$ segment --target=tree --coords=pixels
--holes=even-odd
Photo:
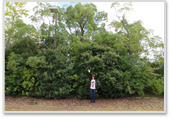
[[[142,66],[143,69],[145,69],[145,72],[149,72],[149,76],[147,81],[150,83],[146,85],[145,84],[142,86],[147,86],[147,88],[142,87],[142,91],[141,91],[143,95],[143,89],[148,89],[153,90],[153,93],[157,94],[161,94],[164,90],[157,90],[159,86],[160,87],[162,87],[159,89],[163,89],[163,78],[161,77],[163,74],[164,66],[163,68],[164,63],[163,58],[163,52],[164,45],[159,36],[155,36],[151,34],[153,34],[153,30],[148,30],[142,26],[142,24],[141,20],[131,23],[126,19],[126,13],[131,11],[132,7],[131,3],[124,3],[123,7],[120,7],[120,4],[116,2],[117,3],[112,3],[112,4],[111,8],[114,8],[116,13],[117,20],[114,20],[109,26],[115,29],[115,34],[116,40],[114,45],[114,49],[115,47],[117,53],[130,64],[134,67]],[[150,63],[149,60],[150,58],[149,53],[151,53],[154,55],[155,61]],[[132,68],[130,72],[137,72]],[[153,85],[155,84],[153,83],[158,84],[158,81],[162,83],[158,85]],[[141,75],[140,73],[139,79],[143,79],[143,77],[140,77]],[[127,75],[127,77],[133,78],[132,77],[132,76]],[[140,69],[138,73],[141,71]],[[132,83],[132,81],[129,82]]]
[[[114,8],[116,13],[116,16],[118,20],[114,20],[109,26],[115,29],[115,34],[117,38],[116,43],[114,46],[120,54],[121,51],[125,51],[127,53],[125,54],[133,55],[137,56],[138,59],[144,52],[144,55],[148,56],[152,49],[157,49],[155,48],[163,47],[163,43],[160,41],[160,37],[156,36],[152,36],[150,35],[154,32],[152,30],[148,30],[142,26],[142,24],[141,20],[131,23],[130,24],[126,18],[126,14],[132,10],[132,4],[130,3],[124,3],[123,7],[120,8],[120,4],[116,2],[117,3],[112,3],[111,9],[112,8]]]
[[[59,45],[67,46],[68,45],[68,41],[67,37],[68,35],[65,27],[63,15],[64,14],[63,10],[64,9],[57,6],[53,6],[49,3],[45,2],[37,2],[37,6],[33,7],[34,15],[30,16],[31,21],[37,25],[37,30],[40,34],[41,39],[42,43],[42,47],[45,48],[52,47],[54,37],[53,33],[54,35],[55,28],[57,29],[56,32],[56,37],[57,41],[56,43],[57,47]],[[56,27],[54,24],[56,16],[55,14],[51,13],[49,7],[56,7],[58,8],[60,13],[58,13],[58,24]],[[46,21],[48,18],[48,24]]]
[[[106,20],[107,20],[107,13],[103,12],[98,12],[96,7],[95,5],[91,3],[92,4],[87,4],[83,5],[80,3],[76,4],[74,8],[71,4],[69,7],[67,7],[65,14],[66,25],[68,29],[69,33],[69,34],[73,34],[73,33],[78,37],[80,38],[80,42],[83,42],[86,38],[90,39],[90,35],[91,37],[93,31],[97,30],[97,28],[100,22]]]
[[[40,33],[42,37],[41,40],[43,40],[47,34],[46,31],[48,28],[48,24],[45,23],[46,18],[47,18],[49,23],[51,22],[50,19],[51,15],[52,16],[50,11],[49,8],[51,6],[50,4],[46,2],[47,3],[37,2],[37,7],[36,5],[33,9],[34,13],[34,15],[31,15],[30,18],[32,22],[36,24],[37,28],[37,29]]]
[[[5,20],[5,46],[8,47],[12,42],[12,41],[16,40],[13,37],[13,36],[17,31],[16,27],[22,27],[22,25],[18,22],[21,22],[22,15],[26,16],[24,17],[28,16],[28,10],[23,9],[23,8],[26,3],[27,2],[6,2]]]
[[[30,38],[35,39],[35,43],[36,41],[40,41],[39,40],[38,34],[39,34],[33,25],[29,25],[25,24],[22,20],[18,19],[14,22],[13,26],[14,27],[12,27],[7,30],[5,30],[5,39],[11,39],[10,42],[7,43],[6,46],[8,45],[8,48],[10,44],[14,44],[14,42],[15,42],[22,39],[26,37],[32,37]]]

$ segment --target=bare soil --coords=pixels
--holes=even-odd
[[[131,98],[124,98],[104,99],[96,99],[95,105],[91,104],[91,103],[90,99],[79,99],[75,98],[67,99],[52,99],[40,98],[22,97],[16,96],[18,97],[10,96],[6,96],[5,99],[5,111],[164,111],[164,99],[162,98],[143,98],[137,97]]]

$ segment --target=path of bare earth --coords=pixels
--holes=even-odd
[[[123,98],[105,99],[96,99],[96,101],[95,105],[91,104],[91,103],[90,99],[79,99],[75,98],[67,99],[54,99],[38,98],[22,97],[6,96],[5,99],[5,111],[164,111],[164,99],[162,98],[148,98],[150,97],[144,98],[137,97],[131,98]]]

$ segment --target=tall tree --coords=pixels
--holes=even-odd
[[[122,7],[121,8],[120,3],[116,2],[117,3],[112,3],[111,8],[114,8],[116,15],[117,20],[113,20],[109,26],[115,29],[116,40],[116,44],[114,44],[114,46],[120,54],[122,52],[131,56],[137,56],[137,58],[140,58],[141,55],[149,56],[149,54],[150,52],[155,50],[158,48],[163,48],[163,42],[161,42],[161,38],[157,36],[151,36],[152,32],[153,34],[152,30],[147,30],[147,29],[143,27],[141,20],[136,21],[132,23],[128,23],[130,22],[126,19],[126,14],[132,10],[132,4],[130,3],[124,3]]]
[[[7,48],[16,41],[23,39],[25,37],[29,37],[33,39],[35,39],[35,41],[39,41],[39,34],[36,30],[34,26],[29,24],[25,24],[22,19],[23,14],[26,18],[28,15],[28,10],[27,10],[23,8],[26,3],[27,2],[7,2],[6,4],[5,21],[5,47]]]
[[[5,47],[8,47],[12,41],[16,40],[12,38],[14,37],[12,37],[14,33],[15,34],[17,32],[16,27],[19,27],[17,26],[21,27],[21,25],[17,24],[22,21],[18,19],[21,19],[23,14],[25,17],[28,16],[28,10],[23,9],[24,5],[26,5],[26,2],[6,2],[5,11]]]
[[[55,33],[54,32],[56,28],[56,40],[57,40],[56,44],[57,46],[62,45],[66,46],[67,44],[67,38],[68,34],[65,27],[64,20],[64,16],[63,18],[64,12],[63,8],[59,8],[61,7],[54,5],[49,4],[51,3],[45,2],[37,2],[37,7],[36,5],[33,9],[34,13],[35,14],[30,16],[31,21],[37,25],[37,29],[38,31],[41,35],[42,44],[44,48],[52,47],[54,36]],[[54,7],[59,9],[59,11],[57,19],[57,27],[55,24],[56,14],[52,13],[51,12],[49,8],[50,7]]]
[[[69,34],[73,34],[73,33],[78,37],[80,38],[80,42],[83,42],[85,37],[90,39],[90,35],[91,36],[93,31],[97,30],[97,28],[101,20],[102,21],[107,20],[107,13],[103,12],[98,12],[96,7],[93,3],[89,4],[81,5],[83,4],[79,3],[75,5],[75,7],[74,8],[71,4],[69,7],[67,7],[65,15],[66,25],[68,29],[69,33]]]

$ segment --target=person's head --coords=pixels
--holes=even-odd
[[[95,75],[93,73],[92,75],[92,79],[95,79]]]

